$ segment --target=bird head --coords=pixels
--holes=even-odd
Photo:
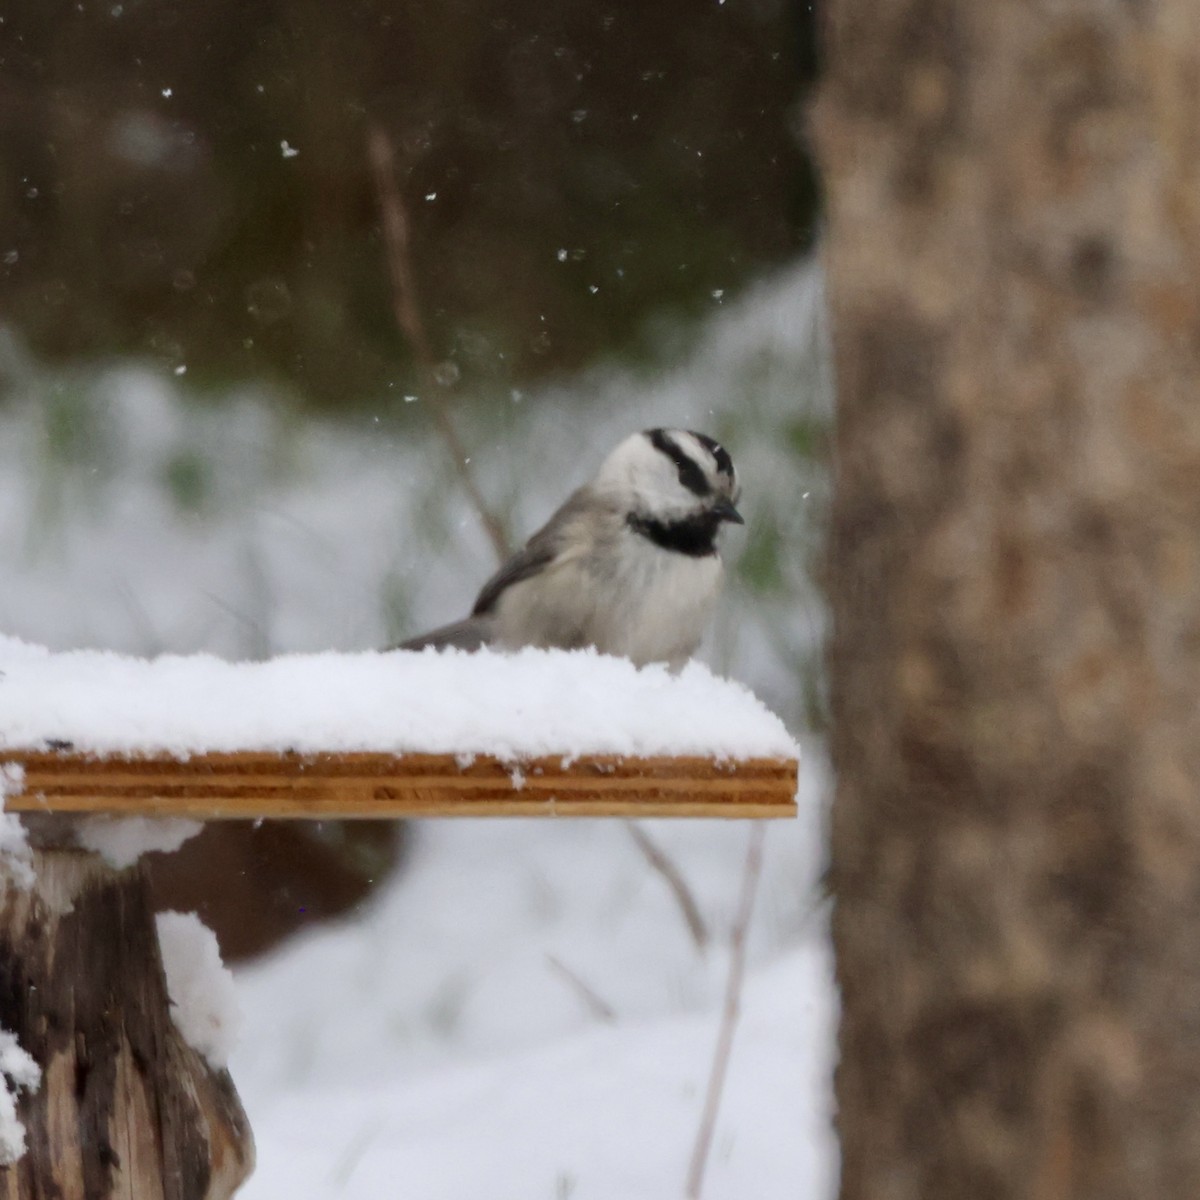
[[[735,506],[741,491],[731,459],[724,447],[706,434],[677,429],[656,428],[633,434],[616,447],[602,465],[593,486],[614,500],[632,515],[666,523],[682,522],[704,517],[722,522],[745,523]]]

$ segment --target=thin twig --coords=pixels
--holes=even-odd
[[[625,821],[626,828],[651,867],[663,877],[679,906],[693,940],[699,952],[703,953],[707,947],[709,934],[695,898],[682,874],[674,863],[637,823],[631,821]]]
[[[746,944],[762,867],[765,824],[755,823],[751,831],[744,868],[738,912],[731,934],[731,957],[721,1024],[709,1078],[707,1094],[687,1177],[686,1200],[700,1200],[704,1173],[712,1142],[739,1014],[745,969]]]
[[[508,540],[501,522],[485,501],[470,469],[469,459],[450,413],[443,391],[448,385],[433,351],[421,313],[412,265],[410,227],[402,194],[396,183],[395,157],[389,137],[379,125],[372,124],[368,132],[368,156],[372,167],[379,205],[392,293],[393,314],[398,328],[410,345],[424,380],[424,389],[435,424],[451,456],[456,473],[501,563],[509,556]]]
[[[583,979],[552,953],[546,953],[547,964],[570,984],[591,1012],[599,1019],[607,1023],[615,1023],[617,1019],[616,1011]]]

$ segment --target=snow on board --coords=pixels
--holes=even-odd
[[[346,796],[354,797],[356,815],[431,815],[470,799],[474,811],[606,813],[607,790],[622,791],[621,812],[649,796],[663,813],[713,816],[713,806],[728,798],[741,804],[734,816],[791,815],[798,749],[782,722],[745,688],[693,662],[677,674],[586,651],[524,650],[514,654],[442,652],[295,655],[252,663],[231,663],[209,656],[136,659],[98,651],[56,653],[12,639],[0,639],[0,752],[26,766],[28,791],[56,810],[203,816],[336,816]],[[399,795],[415,774],[421,795]],[[173,797],[170,805],[146,804],[159,793]],[[709,791],[697,798],[694,783]]]
[[[69,741],[76,750],[101,754],[164,752],[181,758],[204,751],[361,751],[486,754],[505,760],[548,755],[701,755],[717,758],[796,757],[798,747],[781,722],[750,691],[694,662],[675,675],[659,665],[638,669],[626,660],[586,651],[524,650],[517,653],[412,652],[293,655],[253,663],[230,663],[211,656],[165,656],[150,660],[92,651],[56,653],[13,639],[0,637],[0,747],[30,749]]]

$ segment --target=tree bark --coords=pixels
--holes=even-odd
[[[18,1113],[26,1129],[27,1152],[15,1165],[0,1168],[0,1200],[226,1200],[253,1168],[253,1141],[228,1073],[215,1071],[179,1036],[170,1014],[155,925],[141,869],[115,872],[91,855],[57,848],[35,853],[36,884],[29,892],[12,885],[0,891],[0,1022],[42,1068],[41,1087],[18,1101]]]
[[[837,1092],[845,1200],[1109,1200],[1200,1196],[1200,419],[1200,10],[1188,0],[1105,4],[948,0],[829,0],[829,67],[815,122],[829,199],[828,261],[839,389],[830,567],[833,751],[838,778],[832,829],[834,932],[843,1005]]]

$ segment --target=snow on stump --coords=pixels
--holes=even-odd
[[[94,651],[61,654],[0,637],[0,978],[0,1018],[14,1090],[3,1092],[0,1120],[0,1200],[219,1200],[232,1195],[253,1167],[252,1135],[217,1049],[227,1032],[168,990],[162,949],[184,975],[208,955],[207,932],[174,913],[156,928],[138,853],[173,848],[203,820],[221,818],[353,818],[513,815],[767,817],[794,815],[799,751],[781,722],[747,690],[694,664],[677,674],[587,652],[333,654],[285,657],[258,664],[231,664],[206,656],[136,660]],[[31,851],[13,814],[20,813],[35,845]]]

